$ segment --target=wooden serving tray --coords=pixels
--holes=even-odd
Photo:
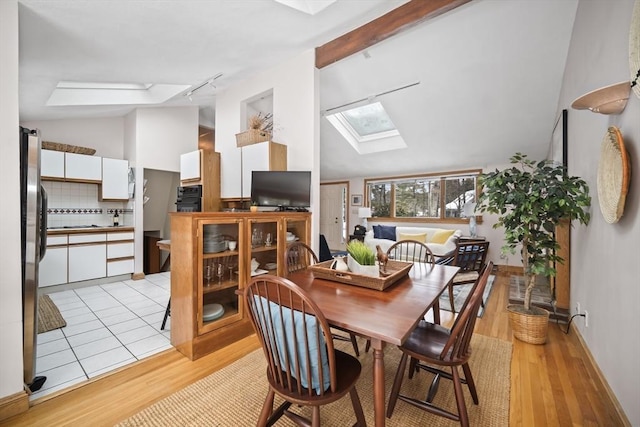
[[[386,267],[387,275],[383,277],[374,277],[358,274],[348,271],[340,271],[331,269],[330,267],[334,260],[330,260],[313,265],[308,268],[312,270],[314,277],[347,284],[364,287],[381,291],[390,286],[405,276],[413,266],[413,262],[407,262],[388,260]]]

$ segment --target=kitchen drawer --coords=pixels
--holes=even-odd
[[[47,246],[52,246],[67,245],[68,241],[68,236],[66,235],[57,235],[53,236],[47,236]]]
[[[108,233],[107,234],[107,241],[133,240],[134,238],[134,233],[132,232],[110,232]]]
[[[129,273],[133,273],[134,269],[134,259],[128,259],[113,261],[107,261],[107,276],[109,277]]]
[[[91,233],[89,234],[77,234],[69,235],[69,244],[87,243],[98,242],[104,242],[107,240],[106,233]]]
[[[107,246],[107,259],[121,258],[126,257],[132,257],[134,254],[134,244],[130,242],[125,243],[109,243]]]

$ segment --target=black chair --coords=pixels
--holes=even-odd
[[[318,263],[318,258],[309,246],[301,242],[295,242],[287,247],[285,254],[285,270],[287,274],[308,268],[310,266]],[[338,334],[333,334],[333,338],[343,341],[351,341],[355,354],[359,357],[359,349],[355,334],[349,333],[349,338]],[[340,328],[334,327],[336,329],[341,330]]]
[[[480,271],[485,267],[485,262],[490,241],[473,241],[469,242],[458,243],[454,255],[437,261],[440,264],[451,265],[461,267],[449,286],[449,299],[451,307],[451,311],[456,314],[453,295],[453,287],[457,285],[462,285],[476,282],[480,275]]]
[[[325,237],[323,234],[320,234],[320,238],[319,257],[320,262],[322,262],[327,261],[333,259],[331,252]]]
[[[320,406],[331,403],[349,394],[357,421],[355,426],[367,426],[359,397],[355,386],[361,372],[361,364],[355,357],[334,348],[329,325],[321,311],[303,290],[289,280],[269,275],[254,277],[244,290],[244,298],[249,316],[262,346],[267,363],[267,377],[269,388],[257,425],[262,426],[271,426],[284,414],[298,426],[320,426]],[[289,409],[292,404],[312,407],[312,420],[307,419]],[[285,401],[274,411],[274,394],[278,395]]]
[[[472,291],[463,306],[450,330],[442,326],[422,321],[412,332],[403,345],[398,347],[403,352],[392,388],[387,409],[387,417],[391,418],[395,408],[398,398],[405,402],[434,414],[459,422],[463,426],[469,426],[468,416],[462,388],[462,384],[466,384],[469,389],[474,403],[478,405],[479,401],[471,371],[468,364],[471,354],[470,344],[481,301],[493,264],[489,263],[476,282]],[[413,377],[414,368],[422,369],[435,374],[424,401],[416,398],[400,394],[406,364],[408,357],[412,358],[409,377]],[[458,413],[454,413],[432,404],[441,378],[445,378],[453,381],[455,398]],[[458,367],[462,368],[464,376],[460,376]]]

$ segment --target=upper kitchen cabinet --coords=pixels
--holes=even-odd
[[[93,156],[71,153],[65,153],[65,179],[69,180],[85,182],[93,182],[100,183],[102,179],[102,158],[98,156]]]
[[[196,151],[185,153],[180,156],[180,179],[183,184],[187,181],[199,181],[201,177],[201,159],[203,150],[196,150]]]
[[[65,175],[65,153],[61,151],[47,150],[41,150],[41,178],[64,179]]]
[[[267,141],[241,147],[242,155],[243,195],[251,195],[251,183],[252,171],[287,171],[287,146],[282,144],[271,141]]]
[[[181,168],[180,172],[181,182],[181,186],[202,185],[202,212],[214,212],[220,210],[220,153],[210,150],[205,150],[201,149],[196,151],[182,154],[180,160]]]
[[[128,200],[129,196],[128,187],[128,172],[129,166],[127,160],[114,159],[106,158],[102,158],[102,171],[101,200]]]

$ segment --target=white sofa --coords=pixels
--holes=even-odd
[[[380,245],[381,249],[386,252],[392,244],[404,237],[407,239],[421,240],[412,236],[419,236],[426,233],[426,244],[436,257],[441,257],[455,250],[458,238],[462,235],[462,231],[439,228],[396,226],[395,233],[395,241],[390,239],[382,238],[374,238],[374,229],[368,230],[365,235],[364,243],[373,250],[376,251],[376,245]],[[444,243],[437,243],[432,241],[437,232],[446,232],[453,231],[453,233],[448,237]]]

